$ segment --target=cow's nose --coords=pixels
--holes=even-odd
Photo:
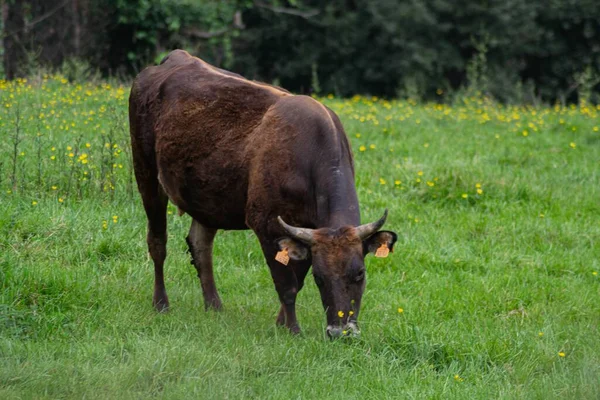
[[[335,327],[330,325],[326,327],[327,336],[333,339],[343,336],[343,329],[340,327]]]
[[[345,329],[347,332],[347,334],[353,337],[359,337],[361,333],[359,328],[355,321],[351,321],[346,325]]]

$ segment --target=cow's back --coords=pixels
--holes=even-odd
[[[148,68],[137,77],[133,87],[130,102],[130,117],[132,125],[132,140],[144,144],[145,152],[155,156],[159,179],[168,196],[176,205],[206,226],[229,229],[245,229],[244,205],[246,201],[248,178],[247,158],[244,151],[247,138],[260,123],[268,109],[281,98],[290,95],[281,89],[247,80],[238,75],[214,67],[178,49],[166,57],[160,65]]]

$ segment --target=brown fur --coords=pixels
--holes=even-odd
[[[322,229],[315,232],[315,243],[312,247],[312,253],[322,255],[324,259],[324,264],[331,266],[327,271],[330,275],[341,276],[345,271],[345,263],[339,261],[356,256],[362,257],[362,242],[356,234],[354,226],[344,226],[337,230]]]
[[[252,229],[258,236],[282,304],[278,322],[283,322],[293,331],[299,331],[295,314],[295,297],[311,264],[311,259],[293,261],[286,267],[273,260],[277,249],[276,239],[285,234],[275,218],[279,215],[291,224],[311,228],[327,228],[312,251],[324,255],[324,262],[333,274],[341,275],[345,267],[340,262],[350,252],[357,257],[363,258],[361,244],[351,228],[360,224],[358,201],[354,184],[354,170],[351,150],[340,121],[334,113],[310,97],[292,95],[283,89],[246,79],[236,74],[216,68],[182,50],[175,50],[158,65],[145,69],[134,81],[129,103],[132,150],[136,178],[148,218],[148,246],[155,265],[155,287],[154,304],[159,309],[166,309],[168,305],[162,270],[166,252],[166,210],[167,198],[197,222],[196,235],[191,230],[188,243],[201,279],[207,306],[221,305],[212,274],[212,259],[205,253],[212,250],[212,235],[202,233],[220,229]]]

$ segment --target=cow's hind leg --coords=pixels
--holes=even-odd
[[[148,226],[147,241],[149,252],[154,264],[155,276],[153,304],[157,311],[167,311],[169,304],[165,286],[163,269],[166,256],[167,230],[167,225],[166,214],[168,199],[161,187],[157,191],[154,195],[142,196],[148,219]]]
[[[140,156],[140,151],[134,152],[134,165],[139,189],[148,221],[147,242],[149,252],[154,264],[155,278],[153,300],[153,304],[157,311],[165,311],[169,308],[169,303],[165,287],[163,269],[166,256],[167,230],[167,210],[168,198],[158,181],[156,170],[154,165],[145,161],[147,160]]]
[[[156,154],[154,149],[155,139],[152,120],[147,117],[148,111],[145,106],[138,113],[138,100],[139,94],[135,83],[129,101],[129,116],[133,164],[136,179],[148,220],[147,242],[150,255],[153,260],[155,272],[155,278],[153,300],[154,307],[160,312],[168,309],[169,303],[165,288],[163,270],[166,253],[167,231],[167,210],[168,198],[158,180],[158,170],[156,162]]]
[[[212,253],[213,243],[217,230],[205,227],[195,220],[193,220],[188,236],[186,239],[192,259],[192,263],[196,269],[201,283],[205,305],[205,309],[211,309],[220,310],[222,307],[222,303],[219,297],[215,284],[213,272]]]

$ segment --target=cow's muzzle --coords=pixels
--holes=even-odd
[[[357,325],[355,321],[351,321],[342,327],[343,326],[337,326],[327,325],[326,332],[329,338],[334,339],[342,337],[356,337],[360,336],[360,330]]]

